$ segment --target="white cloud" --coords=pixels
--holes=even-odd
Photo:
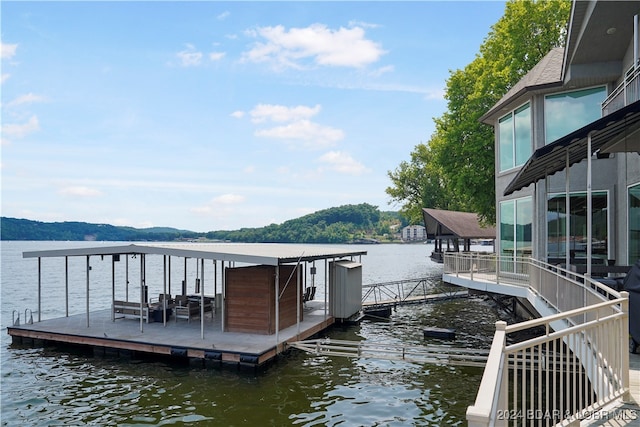
[[[395,67],[392,65],[388,65],[379,68],[370,73],[372,77],[379,77],[384,74],[395,71]]]
[[[240,195],[234,194],[224,194],[213,199],[213,203],[226,205],[235,204],[241,203],[245,201],[245,197]]]
[[[216,61],[220,60],[225,57],[226,53],[224,52],[212,52],[210,53],[209,54],[209,59],[212,61]]]
[[[2,73],[1,77],[1,81],[0,81],[2,84],[4,83],[9,79],[11,75],[8,73]]]
[[[231,117],[233,117],[239,119],[243,118],[245,114],[245,112],[239,110],[232,113],[231,112]]]
[[[210,216],[217,218],[226,218],[237,215],[236,209],[236,205],[243,203],[247,199],[243,196],[229,193],[230,194],[224,194],[214,198],[208,203],[202,206],[195,207],[190,209],[191,212],[197,214],[197,215]]]
[[[202,52],[197,51],[193,45],[187,43],[186,49],[176,54],[179,59],[182,66],[187,67],[193,66],[197,66],[201,64],[203,55]]]
[[[281,25],[273,27],[262,27],[246,32],[247,35],[264,40],[258,42],[248,51],[243,54],[243,59],[250,62],[263,63],[270,63],[279,68],[293,68],[300,69],[305,67],[305,60],[321,66],[361,68],[378,61],[385,52],[379,44],[366,38],[364,29],[360,27],[332,29],[322,24],[314,24],[305,28],[292,28],[287,30]]]
[[[232,14],[228,11],[225,11],[217,15],[216,19],[221,21],[224,20],[230,16]]]
[[[42,96],[33,94],[32,92],[28,94],[22,95],[6,104],[6,108],[14,107],[19,105],[28,104],[46,101],[46,98]]]
[[[8,44],[3,42],[1,43],[0,44],[0,49],[1,59],[10,59],[14,57],[12,56],[15,56],[17,49],[18,44]]]
[[[321,109],[321,105],[316,105],[313,107],[309,107],[301,105],[293,107],[288,107],[280,105],[263,104],[259,104],[248,114],[250,114],[254,123],[260,123],[269,120],[276,122],[287,122],[305,119],[312,117],[318,114]]]
[[[58,193],[64,196],[75,197],[95,197],[103,194],[97,189],[84,186],[70,186],[59,190]]]
[[[336,143],[344,138],[344,133],[342,130],[320,125],[308,120],[301,120],[285,125],[256,131],[255,136],[262,137],[287,140],[293,142],[298,141],[302,141],[305,148],[322,148],[335,145]]]
[[[353,175],[361,175],[369,170],[361,163],[352,158],[348,153],[339,151],[331,151],[326,153],[319,158],[320,162],[328,165],[329,169],[336,172]]]
[[[21,138],[27,135],[40,129],[39,124],[38,118],[34,114],[26,123],[22,124],[3,124],[1,129],[3,136],[7,136],[11,138]]]

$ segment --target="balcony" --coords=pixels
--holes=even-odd
[[[640,63],[636,63],[626,73],[623,81],[605,100],[602,104],[602,118],[640,99]]]

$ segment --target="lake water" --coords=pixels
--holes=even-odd
[[[238,426],[243,425],[357,426],[406,425],[445,426],[465,425],[466,407],[474,402],[483,369],[379,360],[319,357],[295,351],[284,356],[262,373],[244,372],[233,369],[208,369],[132,359],[91,357],[48,348],[35,348],[12,345],[5,328],[12,322],[12,310],[37,309],[37,259],[22,259],[22,251],[118,244],[73,242],[2,242],[1,277],[1,376],[1,418],[3,426],[114,425],[125,426],[194,425]],[[477,296],[432,304],[399,307],[388,321],[364,321],[358,326],[331,329],[326,336],[339,339],[363,339],[378,342],[392,341],[408,345],[420,345],[426,342],[421,333],[424,326],[451,327],[457,330],[456,347],[488,348],[499,316],[490,304]],[[361,246],[369,254],[362,257],[364,284],[431,276],[436,286],[443,267],[429,260],[432,244]],[[64,316],[64,262],[43,259],[43,278],[48,290],[43,296],[42,319]],[[70,306],[84,310],[84,277],[82,272],[70,286]],[[84,259],[70,262],[70,271],[84,269]],[[92,309],[105,309],[98,301],[110,301],[110,297],[92,299]],[[92,269],[110,268],[110,262],[92,261]],[[109,283],[103,286],[107,296],[111,291]]]

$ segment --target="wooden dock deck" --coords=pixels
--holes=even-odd
[[[188,322],[181,319],[177,321],[172,317],[168,319],[166,325],[162,322],[143,323],[143,331],[141,332],[139,319],[123,318],[111,321],[111,309],[89,312],[90,327],[87,327],[87,313],[9,327],[8,332],[16,343],[38,344],[46,342],[62,345],[85,346],[93,349],[96,354],[103,352],[125,352],[142,353],[196,359],[219,361],[223,363],[242,364],[253,366],[263,365],[283,351],[287,342],[298,341],[314,336],[334,323],[334,319],[327,315],[325,319],[324,302],[310,301],[304,309],[304,320],[298,325],[291,326],[279,331],[277,344],[275,334],[269,335],[227,332],[222,332],[220,313],[205,315],[203,340],[200,318]]]

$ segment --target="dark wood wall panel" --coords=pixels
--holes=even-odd
[[[275,334],[275,297],[274,293],[275,275],[275,267],[267,266],[251,266],[226,269],[225,330],[231,332],[241,332],[267,334]],[[285,290],[286,282],[295,266],[280,266],[280,293],[284,292],[280,301],[279,322],[280,329],[295,325],[297,317],[296,301],[297,297],[296,284],[296,278],[295,273]],[[303,307],[302,298],[298,300],[302,320]]]

